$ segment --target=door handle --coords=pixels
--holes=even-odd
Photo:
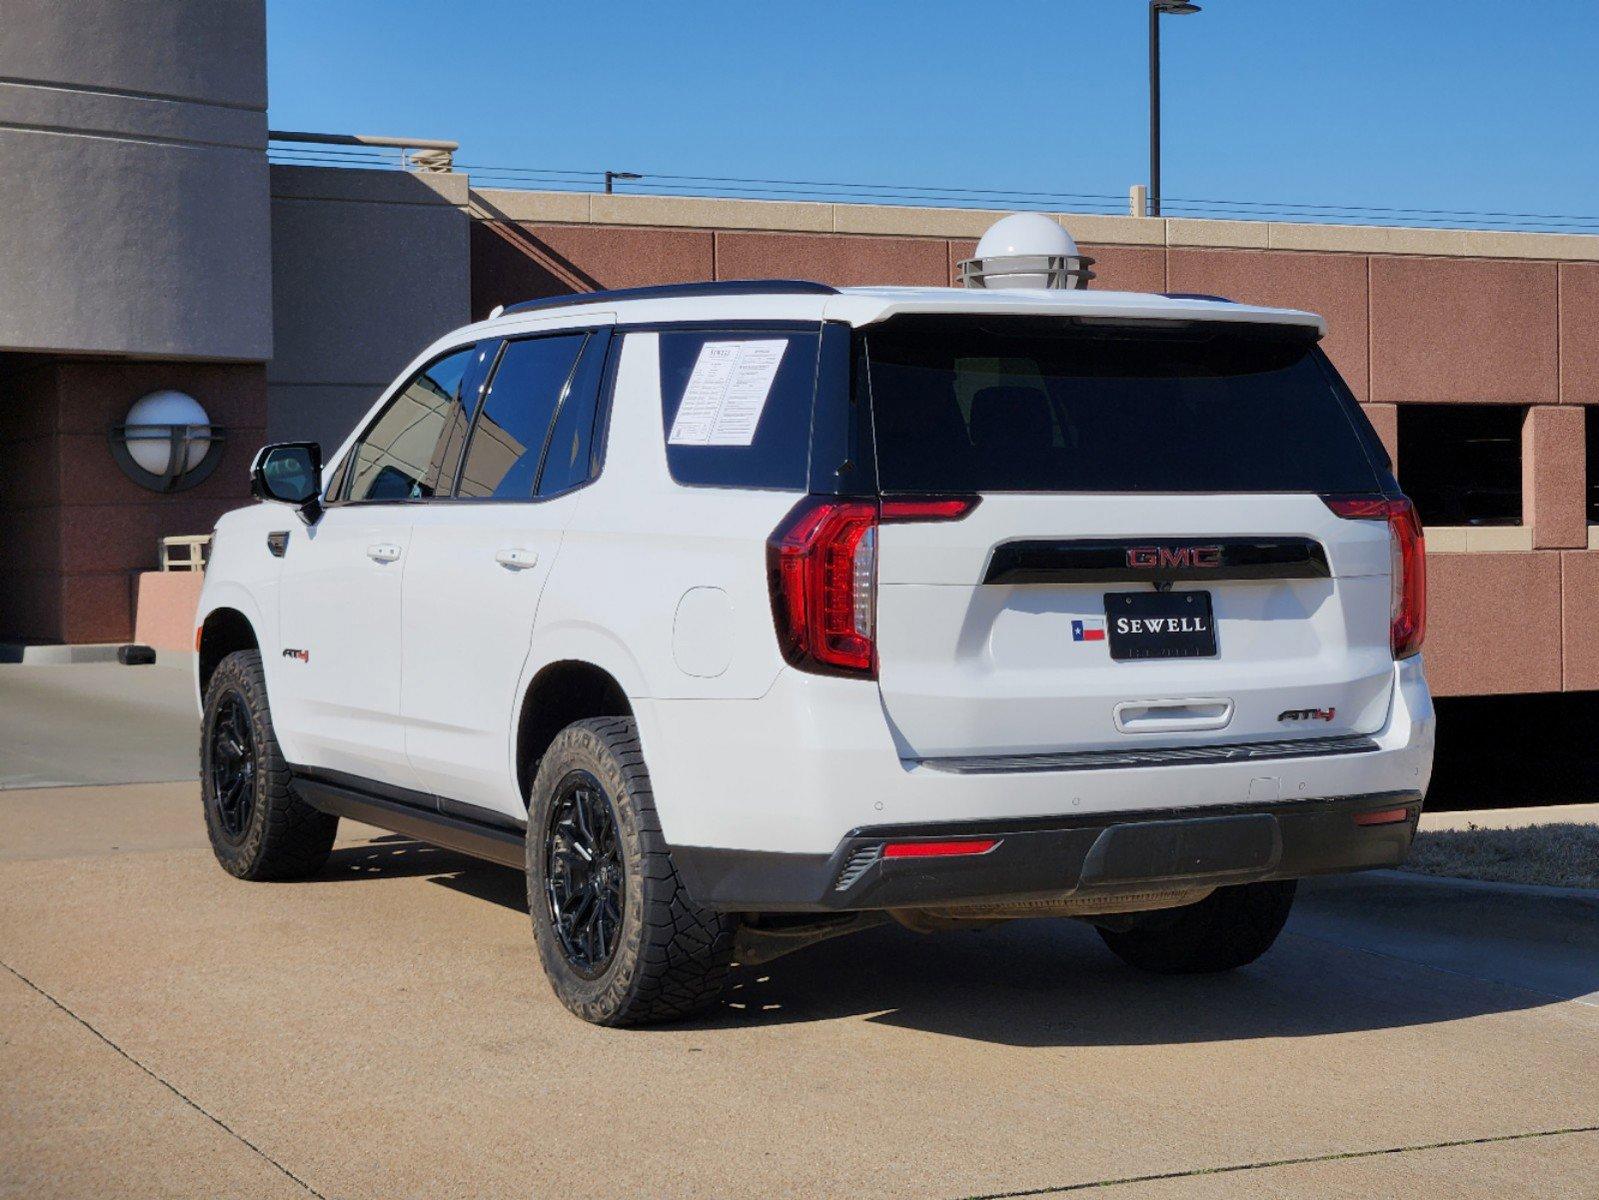
[[[530,568],[536,565],[538,556],[536,551],[518,548],[506,548],[496,552],[494,561],[507,568],[513,570],[521,570]]]
[[[377,562],[384,563],[396,561],[401,557],[402,550],[399,545],[391,543],[381,543],[368,546],[366,550],[367,557]]]

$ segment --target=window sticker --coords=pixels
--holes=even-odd
[[[757,340],[707,342],[700,351],[675,418],[668,440],[673,445],[751,446],[788,342],[785,338]]]

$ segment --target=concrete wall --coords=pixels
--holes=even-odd
[[[1599,529],[1587,526],[1582,406],[1599,402],[1599,238],[1584,236],[1058,215],[1098,260],[1095,287],[1223,294],[1234,299],[1312,309],[1328,318],[1327,350],[1362,402],[1406,478],[1397,440],[1398,409],[1405,404],[1504,403],[1528,406],[1523,437],[1523,525],[1428,530],[1432,604],[1426,655],[1430,679],[1439,695],[1599,690]],[[537,296],[676,280],[792,276],[834,283],[948,284],[957,261],[974,253],[975,239],[1000,213],[892,207],[484,190],[472,195],[472,310],[481,317],[494,305]]]
[[[271,352],[267,185],[264,0],[6,0],[0,11],[0,291],[0,347],[11,350],[120,354],[173,359],[265,360]]]
[[[470,319],[470,269],[467,177],[463,175],[416,175],[403,172],[276,166],[271,168],[272,260],[275,352],[268,369],[269,412],[266,431],[270,440],[316,440],[330,453],[379,393],[429,341]]]

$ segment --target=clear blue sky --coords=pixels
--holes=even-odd
[[[498,0],[268,0],[270,115],[273,127],[456,138],[462,163],[491,165],[1120,194],[1146,176],[1146,8],[1143,0],[912,0],[713,3]],[[1599,4],[1585,2],[1206,0],[1203,14],[1164,18],[1166,196],[1572,214],[1599,217]]]

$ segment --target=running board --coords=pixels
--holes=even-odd
[[[525,869],[524,834],[518,831],[424,808],[292,770],[293,789],[305,801],[322,812],[359,821],[439,847],[517,869]]]

